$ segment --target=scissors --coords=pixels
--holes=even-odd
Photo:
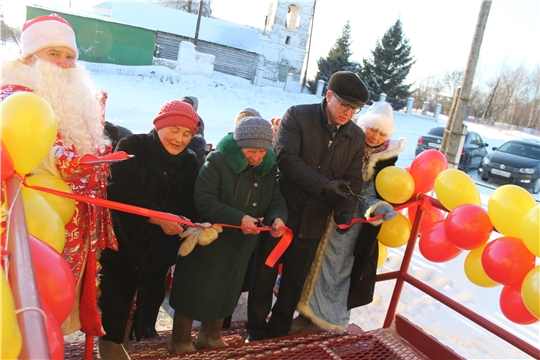
[[[270,228],[270,226],[267,226],[263,224],[260,218],[257,218],[257,221],[255,223],[256,227],[266,228]]]
[[[349,195],[354,197],[356,201],[360,202],[360,203],[365,205],[365,199],[361,196],[354,193],[347,182],[346,181],[342,181],[342,185],[343,183],[347,189],[348,193],[349,192],[348,196]]]

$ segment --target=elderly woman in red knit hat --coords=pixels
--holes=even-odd
[[[111,200],[172,214],[182,215],[194,220],[196,216],[193,198],[194,187],[198,169],[198,164],[194,153],[186,147],[197,131],[199,120],[193,108],[188,104],[179,100],[173,100],[163,105],[153,121],[155,127],[149,134],[137,134],[125,137],[118,142],[116,149],[135,156],[131,159],[111,165],[111,171],[108,183],[108,193]],[[137,292],[137,313],[143,315],[149,278],[156,263],[163,238],[167,235],[175,236],[180,241],[178,235],[183,232],[183,227],[177,222],[142,216],[114,210],[113,215],[114,228],[118,241],[118,251],[104,250],[100,260],[102,268],[100,307],[102,311],[102,323],[107,334],[99,339],[99,353],[102,359],[130,359],[122,345],[128,321],[132,300]]]

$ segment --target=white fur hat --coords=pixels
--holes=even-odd
[[[78,53],[75,34],[71,25],[63,18],[53,13],[52,15],[40,16],[26,22],[23,27],[23,31],[21,36],[22,48],[22,57],[26,57],[46,48],[56,46],[62,46],[67,47],[74,51],[78,59]]]
[[[385,102],[374,102],[371,106],[367,111],[367,113],[359,115],[357,122],[357,125],[364,130],[368,128],[376,129],[382,132],[387,134],[388,138],[392,136],[394,132],[393,111],[392,107],[389,103]]]

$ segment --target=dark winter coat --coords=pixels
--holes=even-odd
[[[244,215],[255,217],[264,217],[264,224],[271,225],[276,218],[281,218],[285,223],[287,216],[285,202],[280,192],[276,179],[275,153],[269,149],[261,164],[255,167],[249,166],[246,158],[234,140],[232,134],[228,134],[218,145],[217,150],[210,153],[198,176],[195,189],[195,202],[197,211],[204,220],[213,224],[225,224],[239,226]],[[220,318],[225,318],[232,314],[237,304],[249,259],[257,240],[258,235],[245,235],[240,229],[225,228],[219,237],[207,246],[198,246],[187,256],[178,258],[174,275],[174,283],[169,302],[176,311],[190,318],[210,324]]]
[[[153,130],[148,134],[142,134],[132,135],[120,140],[115,151],[124,151],[135,156],[131,159],[116,163],[111,165],[111,171],[108,183],[108,198],[111,200],[154,210],[185,216],[195,221],[196,213],[193,200],[193,192],[198,169],[197,160],[193,152],[186,148],[183,152],[175,156],[168,153],[159,140],[157,132]],[[147,217],[120,211],[113,210],[114,229],[119,243],[119,251],[126,256],[133,265],[143,267],[154,261],[159,245],[164,233],[160,225],[150,224]]]
[[[281,120],[276,143],[277,162],[280,172],[279,182],[282,193],[287,202],[288,218],[287,226],[293,231],[295,238],[310,239],[320,238],[325,230],[328,216],[335,209],[336,213],[346,210],[353,214],[356,203],[352,200],[333,204],[320,195],[327,181],[342,179],[350,182],[351,189],[358,194],[362,185],[362,159],[364,155],[365,143],[365,135],[361,129],[351,121],[340,127],[333,141],[325,109],[327,100],[323,100],[321,104],[301,105],[290,107]]]
[[[112,164],[108,184],[108,196],[110,200],[140,207],[188,217],[193,221],[198,221],[193,200],[193,192],[198,169],[197,159],[192,151],[187,148],[178,155],[170,155],[162,144],[156,131],[152,130],[149,134],[139,134],[126,137],[118,142],[116,149],[135,156],[131,159]],[[127,319],[135,293],[137,293],[137,310],[135,319],[136,335],[138,339],[141,314],[145,312],[145,301],[152,273],[156,267],[164,233],[160,226],[148,222],[149,217],[113,210],[113,222],[119,245],[118,252],[106,249],[100,259],[102,266],[101,296],[98,304],[103,311],[102,315],[103,325],[107,332],[108,341],[121,342],[124,336]]]

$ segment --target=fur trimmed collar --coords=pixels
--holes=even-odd
[[[374,175],[375,170],[375,166],[378,161],[388,159],[396,156],[405,149],[406,142],[406,138],[401,138],[397,140],[391,140],[388,148],[384,151],[378,153],[374,153],[370,158],[368,162],[364,165],[363,174],[363,178],[364,182],[370,180]]]
[[[249,167],[248,161],[241,150],[237,145],[232,133],[224,137],[217,145],[217,151],[221,152],[225,161],[235,174],[238,174],[245,170]],[[269,173],[275,162],[275,154],[272,148],[270,147],[267,152],[261,163],[253,168],[257,171],[261,171],[263,176]]]

